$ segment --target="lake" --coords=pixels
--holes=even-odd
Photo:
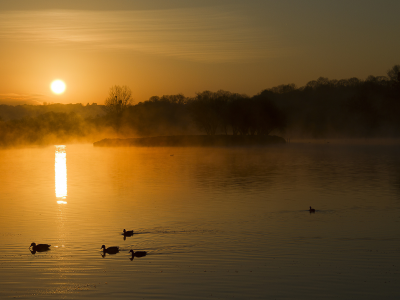
[[[248,148],[108,148],[79,145],[0,149],[0,299],[6,299],[313,299],[399,299],[400,293],[400,145],[295,144],[286,145]],[[51,244],[50,251],[31,253],[29,247],[32,242]],[[119,253],[102,255],[101,245],[121,247]],[[130,259],[130,249],[147,251],[147,256]],[[135,234],[124,239],[123,229],[134,230]],[[315,213],[308,212],[309,205],[316,209]]]

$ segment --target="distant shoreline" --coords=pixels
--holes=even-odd
[[[285,144],[286,142],[284,138],[277,136],[248,136],[218,135],[214,136],[204,135],[180,135],[176,136],[167,136],[147,137],[139,138],[117,139],[104,139],[93,143],[94,146],[101,147],[130,147],[134,146],[141,147],[221,147],[244,146],[261,146],[277,144]]]

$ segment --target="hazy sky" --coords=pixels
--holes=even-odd
[[[182,93],[187,97],[204,90],[216,91],[220,89],[247,94],[251,96],[275,85],[293,83],[300,86],[321,76],[331,79],[341,79],[353,77],[364,79],[369,75],[386,75],[386,71],[396,64],[400,64],[399,14],[400,1],[396,0],[302,0],[212,0],[177,0],[173,1],[157,0],[92,0],[34,0],[0,0],[0,103],[40,103],[44,101],[58,103],[94,103],[103,104],[111,85],[127,85],[132,89],[135,102],[143,101],[154,95],[158,96]],[[67,85],[66,93],[54,96],[49,87],[53,79],[62,79]]]

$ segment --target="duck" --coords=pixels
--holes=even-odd
[[[111,254],[115,254],[119,252],[119,247],[115,246],[106,248],[105,245],[102,245],[101,249],[103,249],[103,253],[105,254],[106,253]]]
[[[135,257],[142,257],[147,255],[147,252],[145,251],[138,251],[134,252],[132,249],[128,252],[131,253],[132,253],[132,260]]]
[[[49,249],[51,245],[47,244],[37,244],[33,242],[30,246],[31,250],[31,251],[36,252],[40,252],[49,250],[51,249]]]
[[[123,233],[121,233],[125,236],[131,236],[135,233],[134,232],[133,230],[127,231],[124,229],[123,228]]]
[[[315,213],[315,209],[314,209],[310,206],[309,212],[311,213]]]

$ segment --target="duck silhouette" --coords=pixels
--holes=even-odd
[[[315,209],[314,209],[310,206],[309,212],[311,213],[315,213]]]
[[[133,230],[127,231],[124,229],[123,228],[123,233],[121,233],[125,236],[131,236],[135,233],[134,232]]]
[[[134,233],[133,230],[127,231],[124,229],[122,235],[123,235],[123,239],[126,240],[126,237],[130,237],[133,236]]]
[[[115,254],[119,252],[119,247],[115,246],[106,248],[105,245],[102,245],[101,249],[103,249],[103,258],[107,252],[107,254]]]
[[[130,261],[131,260],[135,259],[133,258],[136,257],[142,257],[147,255],[147,252],[145,251],[139,251],[133,252],[135,251],[131,250],[128,252],[131,253]]]
[[[41,244],[31,243],[30,248],[31,251],[34,255],[37,252],[42,252],[50,250],[51,249],[49,249],[51,245],[47,244]]]

